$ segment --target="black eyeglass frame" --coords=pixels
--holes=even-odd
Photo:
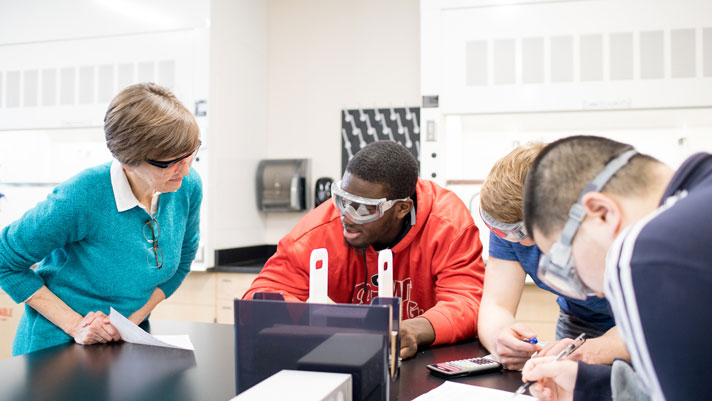
[[[202,144],[202,141],[200,141],[198,147],[193,151],[175,159],[167,161],[160,161],[149,159],[144,160],[149,164],[159,168],[164,169],[168,168],[176,164],[189,157],[196,155]]]
[[[163,265],[163,255],[161,250],[158,244],[158,239],[160,235],[160,228],[158,222],[155,218],[147,219],[144,225],[144,238],[151,244],[151,248],[154,254],[156,262],[156,268],[161,269]],[[148,239],[145,232],[145,226],[148,226],[151,232],[152,239]],[[154,223],[155,221],[156,227],[155,232],[152,223]]]

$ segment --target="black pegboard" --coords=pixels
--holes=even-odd
[[[341,134],[342,138],[342,176],[345,171],[347,165],[352,156],[368,144],[377,141],[390,140],[401,144],[410,150],[420,165],[420,107],[403,107],[400,108],[358,109],[342,110],[341,114],[342,122]]]

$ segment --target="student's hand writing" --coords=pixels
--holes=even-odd
[[[542,349],[542,347],[536,344],[531,344],[521,339],[536,337],[536,333],[524,324],[516,323],[501,331],[496,339],[495,348],[495,352],[506,369],[513,370],[517,370],[521,369],[532,354]]]
[[[594,338],[588,340],[575,351],[566,358],[575,361],[582,361],[589,364],[604,364],[611,365],[616,358],[630,360],[630,357],[624,344],[620,337],[615,327],[602,336]],[[547,344],[536,356],[555,356],[574,341],[571,339],[562,339],[563,340]]]
[[[528,388],[532,395],[540,400],[549,401],[568,401],[573,400],[573,393],[576,381],[578,367],[576,362],[568,360],[563,360],[555,361],[553,356],[530,359],[525,365],[522,372],[522,382],[535,381],[537,382]]]
[[[541,350],[537,355],[537,357],[556,356],[564,349],[573,343],[573,339],[566,338],[558,341],[547,343]],[[566,359],[573,361],[578,361],[583,359],[584,347],[589,344],[587,342],[580,347],[575,351],[567,356]]]
[[[88,344],[103,343],[120,340],[120,335],[116,329],[110,324],[109,319],[104,313],[100,311],[90,312],[83,318],[78,320],[70,332],[70,334],[78,344]]]

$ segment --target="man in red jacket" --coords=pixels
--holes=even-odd
[[[305,216],[279,243],[276,254],[270,258],[243,298],[251,299],[255,292],[279,292],[289,301],[306,301],[309,293],[309,269],[310,255],[313,249],[326,248],[328,252],[328,296],[337,303],[367,304],[378,294],[377,263],[379,250],[390,248],[393,253],[393,272],[394,296],[402,298],[401,358],[413,357],[420,345],[449,343],[472,337],[476,334],[477,320],[483,285],[484,268],[478,230],[467,208],[455,194],[428,180],[418,179],[418,162],[403,146],[393,142],[381,141],[366,146],[351,159],[341,182],[332,186],[333,202],[325,202]]]

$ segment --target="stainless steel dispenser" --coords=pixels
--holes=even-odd
[[[257,204],[259,210],[267,212],[293,212],[306,210],[309,203],[310,191],[307,190],[309,178],[309,159],[277,159],[273,160],[261,160],[258,166],[256,180]]]

